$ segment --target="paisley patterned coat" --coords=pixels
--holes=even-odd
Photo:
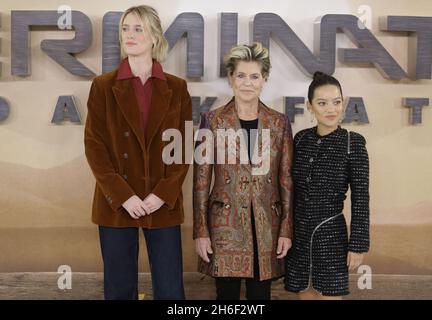
[[[208,140],[212,154],[209,158],[214,158],[214,165],[208,161],[202,164],[194,163],[194,188],[193,201],[194,221],[193,238],[210,237],[213,253],[210,257],[210,264],[199,258],[199,272],[215,277],[253,277],[254,256],[251,217],[251,204],[254,213],[260,280],[272,279],[285,275],[284,259],[277,259],[276,252],[279,237],[292,237],[292,205],[293,185],[291,177],[293,146],[291,126],[288,117],[266,106],[260,101],[258,111],[258,155],[262,155],[259,150],[268,150],[271,155],[259,163],[240,162],[240,145],[244,143],[241,139],[235,139],[234,148],[227,142],[217,144],[217,133],[220,129],[233,130],[241,133],[241,126],[235,107],[234,98],[227,105],[201,115],[200,129],[208,129],[213,133],[212,140]],[[224,165],[215,160],[226,150],[224,156],[228,153],[228,160]],[[253,170],[265,164],[269,170],[257,173]],[[229,154],[235,152],[235,164],[229,164]],[[199,147],[208,142],[204,139],[201,143],[196,144],[196,153]],[[270,139],[262,139],[265,131],[270,134]],[[214,170],[214,186],[210,187]],[[203,151],[202,155],[208,155]]]

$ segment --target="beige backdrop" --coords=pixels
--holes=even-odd
[[[96,73],[101,74],[101,26],[104,13],[111,10],[120,11],[141,1],[29,1],[2,0],[0,4],[1,26],[0,30],[2,73],[0,80],[0,95],[10,101],[11,111],[10,117],[0,125],[0,272],[29,271],[56,271],[59,265],[70,265],[73,271],[102,271],[97,229],[89,220],[94,182],[83,153],[83,125],[66,124],[56,125],[50,123],[58,95],[74,95],[84,123],[90,80],[73,76],[40,51],[40,41],[46,38],[73,38],[73,32],[34,31],[31,35],[32,75],[25,78],[10,76],[10,10],[57,10],[58,6],[66,4],[87,14],[93,23],[93,42],[90,48],[76,57]],[[409,124],[409,110],[402,106],[402,97],[432,97],[432,80],[396,82],[385,80],[375,68],[342,64],[338,62],[335,76],[341,80],[346,96],[360,96],[364,98],[370,121],[370,125],[349,125],[348,129],[358,131],[366,137],[371,161],[371,250],[365,262],[372,267],[373,273],[404,274],[432,274],[432,141],[432,108],[426,107],[423,112],[423,124],[414,126]],[[189,82],[190,94],[196,96],[218,96],[217,106],[228,100],[231,94],[225,80],[217,77],[218,43],[214,37],[218,29],[217,13],[222,12],[239,12],[239,40],[244,43],[250,40],[249,23],[255,13],[262,12],[273,12],[280,15],[309,47],[313,48],[313,25],[318,17],[328,13],[356,14],[360,5],[369,5],[371,9],[372,32],[403,67],[407,68],[409,40],[406,35],[378,31],[378,17],[388,15],[432,16],[432,2],[428,0],[408,1],[399,0],[371,1],[367,0],[299,1],[273,1],[269,6],[266,1],[249,0],[246,7],[245,2],[188,0],[145,1],[159,10],[165,29],[180,12],[192,11],[201,13],[205,21],[205,75],[201,82]],[[272,72],[262,97],[265,102],[279,111],[283,110],[283,96],[306,96],[309,79],[275,43],[271,41]],[[196,261],[191,234],[191,193],[192,183],[190,170],[184,185],[186,221],[183,227],[185,271],[195,271]],[[185,40],[175,46],[164,66],[166,71],[185,77]],[[312,125],[306,111],[304,116],[297,116],[294,132]],[[338,35],[338,47],[355,47],[345,35]],[[149,270],[144,248],[142,249],[141,270]],[[349,221],[349,202],[346,202],[346,214]]]

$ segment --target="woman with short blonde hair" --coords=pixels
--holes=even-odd
[[[225,159],[230,147],[225,148],[225,140],[219,141],[219,131],[239,133],[238,138],[232,139],[237,144],[231,149],[242,153],[241,146],[247,146],[246,162],[241,160],[234,163],[195,163],[194,172],[194,190],[193,194],[194,228],[193,236],[199,258],[199,271],[215,278],[217,300],[239,300],[240,296],[242,278],[246,283],[246,300],[269,300],[271,296],[271,281],[283,276],[285,272],[284,258],[291,246],[292,231],[292,193],[291,168],[293,147],[291,125],[287,116],[268,107],[260,99],[260,95],[268,76],[271,65],[267,49],[258,43],[233,47],[225,58],[229,83],[233,91],[233,97],[226,105],[201,115],[201,129],[213,131],[214,139],[199,143],[206,143],[215,156],[213,160]],[[262,161],[253,161],[261,151]],[[264,143],[262,136],[268,132],[268,140]],[[258,167],[263,168],[263,163],[267,170],[254,170]],[[213,174],[215,183],[211,189]]]

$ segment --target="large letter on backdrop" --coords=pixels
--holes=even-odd
[[[11,31],[12,61],[12,75],[27,76],[31,74],[30,70],[29,37],[30,31],[36,27],[44,27],[50,30],[62,30],[59,26],[59,20],[63,15],[57,11],[11,11],[11,18],[12,24]],[[91,77],[96,75],[76,59],[73,55],[84,51],[91,46],[92,38],[92,26],[91,22],[87,16],[81,12],[77,11],[71,11],[71,15],[72,27],[75,31],[75,38],[70,40],[43,40],[41,43],[41,49],[48,55],[72,74],[80,76]]]
[[[358,27],[363,25],[357,16],[349,15],[345,15],[329,14],[322,17],[320,28],[320,48],[318,57],[313,54],[286,23],[278,15],[271,13],[260,13],[255,16],[253,24],[253,40],[262,42],[264,46],[269,47],[269,41],[271,37],[275,38],[283,48],[289,53],[291,53],[300,65],[310,76],[316,71],[321,71],[333,75],[335,67],[336,33],[341,30],[350,37],[350,39],[360,47],[356,49],[340,49],[343,62],[365,62],[372,63],[378,70],[382,71],[385,77],[398,80],[403,78],[407,78],[407,74],[375,37],[366,27]]]

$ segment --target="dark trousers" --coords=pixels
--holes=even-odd
[[[254,252],[254,262],[253,266],[254,270],[254,278],[245,278],[246,286],[246,300],[270,300],[271,296],[271,280],[259,281],[259,267],[256,235],[253,209],[251,204],[251,217]],[[219,277],[215,279],[216,290],[217,296],[217,300],[240,300],[241,282],[243,278],[225,277]]]
[[[105,299],[110,300],[116,299],[127,300],[136,300],[138,297],[138,266],[139,244],[139,228],[116,228],[99,226],[99,232],[102,254],[104,265],[104,291]],[[151,274],[154,300],[169,299],[180,300],[185,299],[183,281],[183,271],[180,226],[155,229],[143,229],[147,247]]]
[[[223,277],[219,278],[216,278],[216,286],[217,300],[240,300],[241,282],[243,278],[236,278]],[[245,278],[246,286],[246,300],[270,300],[271,296],[271,280],[267,280],[261,281],[255,278]]]

